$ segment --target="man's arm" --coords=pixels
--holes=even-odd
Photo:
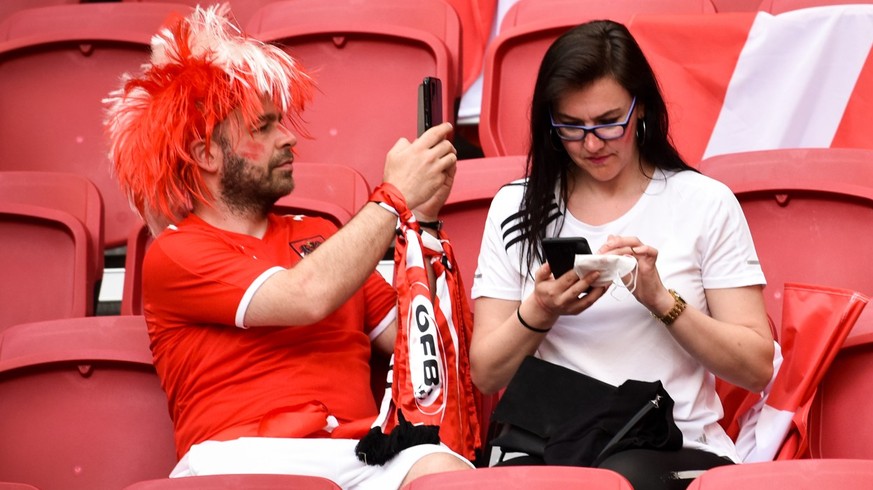
[[[357,291],[375,268],[395,236],[396,215],[374,203],[368,203],[346,225],[293,268],[278,272],[265,281],[254,294],[245,315],[245,326],[307,325],[319,321],[335,310]],[[411,210],[423,205],[432,209],[434,196],[447,194],[446,185],[450,187],[456,161],[455,149],[447,138],[452,129],[448,123],[433,127],[412,143],[402,139],[397,142],[386,158],[384,181],[393,185],[403,194]]]

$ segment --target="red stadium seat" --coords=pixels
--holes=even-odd
[[[631,484],[622,476],[610,470],[593,468],[552,466],[506,466],[502,467],[481,468],[471,471],[462,471],[432,474],[421,477],[404,486],[402,490],[479,490],[491,488],[498,488],[502,490],[525,490],[529,489],[546,490],[633,490]]]
[[[284,490],[288,489],[303,490],[341,490],[338,485],[327,479],[313,476],[291,475],[237,474],[233,475],[219,475],[197,476],[181,478],[170,478],[151,480],[135,483],[124,488],[124,490],[234,490],[238,489],[255,490]]]
[[[709,158],[699,163],[701,172],[727,184],[739,200],[749,224],[768,285],[764,291],[767,310],[776,325],[781,325],[783,287],[786,282],[802,282],[849,289],[873,296],[873,276],[860,264],[865,262],[860,246],[873,240],[873,149],[785,149],[727,154]],[[862,316],[861,323],[870,322]]]
[[[102,193],[105,209],[105,240],[107,247],[123,246],[131,226],[139,221],[109,170],[108,150],[102,124],[104,115],[101,100],[119,86],[121,73],[137,70],[148,59],[150,39],[172,12],[185,14],[191,7],[170,3],[91,3],[71,5],[59,5],[18,11],[0,22],[0,112],[0,170],[40,170],[73,172],[89,178]]]
[[[752,12],[760,10],[760,5],[763,0],[713,0],[713,3],[718,13],[731,12]]]
[[[25,482],[46,490],[84,490],[120,488],[137,481],[166,477],[176,463],[172,426],[167,407],[167,400],[153,366],[144,318],[133,316],[100,316],[20,324],[6,330],[0,338],[0,425],[0,480]]]
[[[794,490],[845,489],[868,488],[873,480],[873,461],[865,460],[833,459],[808,459],[804,460],[781,461],[723,466],[710,469],[689,484],[688,490],[769,490],[773,488],[789,488]]]
[[[265,5],[276,0],[224,0],[224,3],[229,3],[235,20],[239,26],[244,26],[256,10]],[[120,0],[124,2],[143,3],[156,3],[154,2],[185,4],[194,7],[198,5],[205,7],[216,2],[197,0]]]
[[[293,174],[295,183],[294,191],[278,200],[275,206],[275,211],[290,214],[318,215],[332,221],[340,227],[347,222],[369,201],[370,188],[363,175],[357,170],[345,165],[326,163],[295,162]]]
[[[819,386],[812,407],[809,419],[810,434],[809,453],[812,458],[854,458],[873,459],[873,448],[869,443],[873,435],[873,337],[869,333],[865,335],[855,335],[847,341],[836,357]]]
[[[507,11],[497,36],[490,44],[486,52],[480,124],[480,138],[484,155],[489,156],[527,154],[529,143],[529,110],[535,80],[543,55],[554,40],[569,29],[586,21],[606,18],[627,24],[634,15],[645,13],[659,13],[706,14],[716,12],[710,0],[662,0],[641,2],[633,0],[603,2],[571,0],[521,0]]]
[[[873,4],[870,0],[761,0],[758,10],[768,12],[774,14],[778,14],[799,9],[817,7],[856,4]]]
[[[80,0],[3,0],[0,4],[0,23],[5,18],[21,10],[46,6],[68,4],[78,4]]]
[[[315,98],[304,112],[305,125],[312,138],[300,138],[296,153],[304,160],[315,162],[339,162],[359,170],[372,188],[381,182],[385,155],[399,137],[415,138],[417,122],[417,88],[424,76],[435,76],[443,81],[443,112],[445,120],[454,121],[455,100],[460,94],[459,64],[456,57],[459,52],[460,30],[457,16],[449,5],[439,0],[408,2],[402,0],[354,1],[289,0],[269,3],[255,13],[245,28],[250,34],[265,41],[279,44],[312,73],[318,87]]]
[[[41,490],[36,487],[28,484],[23,483],[11,482],[0,482],[0,490]]]
[[[0,201],[0,268],[3,272],[0,284],[0,331],[18,323],[51,319],[86,316],[93,313],[93,282],[89,282],[88,233],[83,224],[71,214],[51,208]]]
[[[526,158],[522,156],[509,156],[505,157],[493,157],[459,160],[451,193],[440,213],[444,224],[444,229],[451,242],[456,259],[461,270],[461,277],[468,296],[473,283],[473,276],[477,267],[485,220],[493,197],[502,186],[514,180],[524,177]]]
[[[104,262],[103,225],[104,211],[100,192],[94,184],[84,176],[65,172],[15,171],[0,171],[0,201],[38,206],[63,211],[72,215],[84,225],[87,232],[88,259],[87,296],[89,307],[89,314],[103,274]]]
[[[153,238],[148,228],[144,223],[139,226],[134,227],[128,237],[126,249],[123,287],[120,314],[125,315],[143,315],[142,288],[142,267],[145,254]]]

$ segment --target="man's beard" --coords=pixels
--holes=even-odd
[[[227,145],[222,144],[224,163],[221,179],[221,196],[225,204],[234,212],[238,214],[245,214],[256,213],[262,216],[269,211],[278,199],[290,193],[294,188],[294,182],[292,177],[283,175],[289,170],[274,172],[275,167],[291,159],[290,151],[280,153],[270,159],[267,169],[256,167],[243,157],[233,152]]]

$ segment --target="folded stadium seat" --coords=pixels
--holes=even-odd
[[[143,315],[142,289],[142,266],[146,251],[154,238],[145,224],[141,224],[132,229],[128,237],[126,248],[124,281],[122,289],[121,315]]]
[[[0,331],[18,323],[51,319],[86,316],[93,313],[93,284],[88,266],[89,262],[88,232],[83,224],[72,214],[60,210],[26,204],[10,203],[0,200],[0,268],[3,272],[0,287]]]
[[[471,471],[461,471],[433,474],[420,477],[402,488],[402,490],[478,490],[496,488],[503,490],[525,490],[529,489],[546,490],[608,490],[633,490],[631,484],[621,475],[610,470],[594,468],[553,466],[507,466],[501,467],[482,468]]]
[[[330,480],[321,477],[297,475],[236,474],[234,475],[214,475],[179,478],[168,478],[151,480],[135,483],[124,488],[124,490],[232,490],[238,489],[255,490],[285,490],[289,489],[302,490],[340,490],[339,486]]]
[[[806,8],[841,5],[852,4],[873,4],[870,0],[761,0],[759,10],[765,11],[773,14],[777,14],[790,11]]]
[[[748,464],[723,466],[710,469],[689,484],[688,490],[768,490],[774,488],[790,488],[794,490],[845,489],[855,489],[868,488],[873,480],[873,461],[845,459],[807,459],[801,460],[767,462]]]
[[[865,262],[861,245],[873,241],[873,150],[836,148],[766,150],[720,155],[703,160],[699,167],[701,172],[726,184],[738,198],[747,219],[767,282],[764,292],[767,311],[777,326],[781,325],[783,287],[786,282],[800,282],[851,289],[873,297],[873,276],[861,264]],[[871,321],[864,316],[859,322],[866,324]]]
[[[809,420],[809,455],[813,458],[850,458],[873,459],[873,449],[869,442],[873,436],[873,336],[868,332],[865,334],[853,333],[839,352],[819,385],[816,396],[812,404]]]
[[[26,482],[43,490],[116,489],[138,481],[166,477],[176,463],[172,426],[167,407],[167,400],[153,366],[144,318],[135,316],[101,316],[20,324],[6,330],[0,337],[0,438],[0,480]]]
[[[122,73],[136,70],[148,59],[150,39],[173,12],[183,14],[190,10],[190,6],[168,3],[89,3],[72,5],[61,5],[20,10],[0,22],[0,112],[0,170],[39,170],[72,172],[88,177],[102,193],[105,209],[105,245],[110,248],[124,245],[129,230],[138,220],[111,174],[102,122],[104,115],[101,101],[110,91],[119,87]]]
[[[543,56],[552,42],[569,29],[583,22],[599,19],[609,19],[625,23],[638,14],[648,13],[693,14],[710,14],[716,12],[710,0],[656,0],[643,2],[627,0],[605,2],[570,0],[520,0],[509,9],[504,17],[497,37],[493,39],[486,50],[482,102],[479,126],[480,139],[485,156],[527,154],[529,142],[529,110],[536,76]]]
[[[439,0],[408,2],[403,0],[355,1],[288,0],[269,3],[254,13],[246,28],[249,34],[265,41],[279,44],[312,73],[318,87],[313,100],[303,114],[305,129],[312,137],[300,137],[296,153],[304,160],[314,162],[339,162],[358,169],[372,188],[381,183],[386,153],[401,136],[412,140],[416,136],[418,86],[425,76],[441,78],[443,85],[443,115],[445,120],[454,122],[456,100],[460,94],[460,64],[458,60],[460,33],[458,18],[451,6]]]
[[[101,195],[96,186],[84,176],[65,172],[31,171],[0,171],[0,201],[38,206],[63,211],[72,215],[84,225],[87,232],[88,264],[87,269],[87,291],[88,313],[93,313],[93,306],[103,274],[104,261],[103,238],[103,207]]]
[[[279,199],[273,210],[282,214],[300,214],[323,217],[342,227],[349,219],[368,202],[370,190],[363,176],[356,170],[345,165],[324,163],[314,163],[295,161],[293,172],[295,188],[292,193]],[[132,228],[127,237],[127,252],[125,260],[125,274],[122,295],[121,313],[127,315],[138,315],[143,313],[142,308],[141,274],[142,262],[152,237],[145,225],[141,223]]]

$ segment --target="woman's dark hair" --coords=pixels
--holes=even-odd
[[[522,258],[526,258],[529,264],[542,259],[541,241],[545,236],[546,228],[555,212],[553,198],[556,185],[560,182],[561,201],[566,204],[568,191],[568,173],[573,164],[569,156],[551,130],[550,113],[560,98],[570,91],[584,88],[603,78],[612,78],[633,96],[637,97],[637,105],[645,108],[645,130],[636,138],[641,159],[660,168],[670,170],[693,170],[680,156],[668,136],[668,116],[665,104],[652,69],[638,44],[624,25],[605,20],[588,22],[572,29],[561,36],[552,44],[544,56],[538,73],[531,105],[530,148],[527,164],[528,179],[523,198],[520,227],[524,245]]]

